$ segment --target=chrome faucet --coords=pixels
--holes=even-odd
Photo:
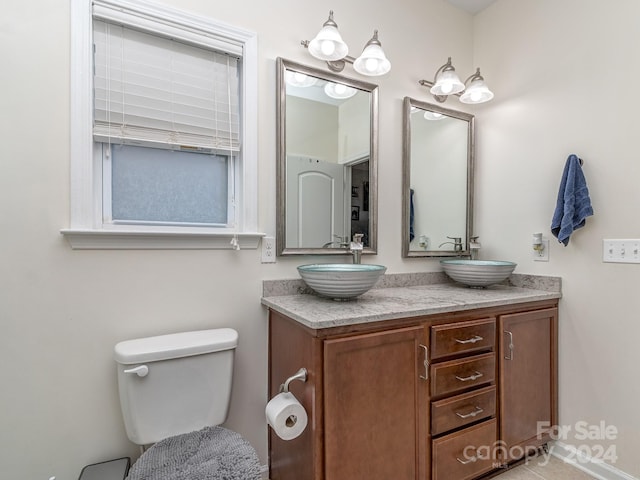
[[[471,260],[477,260],[478,258],[478,254],[481,247],[481,243],[478,240],[479,236],[472,236],[474,237],[470,237],[470,242],[469,246],[470,250],[470,256]]]
[[[349,246],[349,251],[353,256],[353,264],[361,264],[361,255],[364,247],[362,242],[363,234],[354,234],[353,239]]]
[[[450,239],[454,241],[452,242],[444,242],[439,245],[439,248],[446,244],[450,244],[454,245],[454,250],[457,251],[462,251],[463,248],[462,243],[462,238],[460,237],[452,237],[446,236]]]
[[[344,248],[349,246],[350,244],[348,242],[348,237],[345,236],[344,238],[338,235],[333,234],[335,235],[332,236],[336,239],[334,240],[326,243],[321,247],[324,248]]]

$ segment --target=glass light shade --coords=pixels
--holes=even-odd
[[[321,60],[330,61],[335,61],[344,58],[348,53],[348,47],[341,37],[336,26],[325,24],[313,40],[311,40],[308,46],[309,53],[313,56]]]
[[[435,121],[444,119],[445,117],[444,115],[438,112],[429,111],[425,111],[423,117],[424,115],[424,119],[432,121]]]
[[[452,68],[441,72],[437,77],[435,84],[431,87],[430,92],[434,95],[439,95],[443,96],[455,94],[462,91],[466,88]]]
[[[315,85],[318,79],[300,72],[296,72],[287,70],[285,76],[285,80],[287,84],[292,86],[299,87],[309,87]]]
[[[324,90],[327,95],[332,98],[337,99],[345,99],[349,98],[353,96],[357,93],[357,89],[348,86],[343,84],[330,82],[325,85]]]
[[[460,102],[468,104],[477,104],[486,102],[491,100],[494,96],[484,81],[480,79],[475,79],[477,80],[472,81],[460,98]]]
[[[353,63],[353,67],[358,73],[372,77],[386,74],[391,68],[391,64],[385,55],[381,45],[371,44],[366,46],[360,55]]]

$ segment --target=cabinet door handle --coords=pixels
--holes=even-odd
[[[476,405],[475,410],[466,414],[462,414],[456,411],[456,415],[463,419],[474,417],[483,412],[484,411],[481,407],[477,406]]]
[[[459,458],[460,457],[456,457],[456,460],[463,465],[464,465],[475,462],[479,459],[475,456],[472,457],[470,457],[464,460]]]
[[[476,335],[473,337],[465,340],[461,340],[456,338],[454,339],[456,343],[463,344],[467,344],[471,343],[472,344],[485,339],[482,336]]]
[[[425,369],[425,375],[420,375],[419,377],[424,380],[428,380],[429,376],[429,369],[430,365],[429,362],[428,349],[425,345],[421,344],[420,343],[420,347],[425,350],[424,351],[424,358],[423,365]]]
[[[509,343],[507,344],[508,350],[508,355],[504,355],[504,359],[509,360],[513,360],[513,352],[514,348],[513,339],[513,333],[510,331],[506,331],[506,330],[503,332],[509,336]]]
[[[483,376],[483,373],[479,372],[480,371],[476,371],[471,375],[467,377],[461,377],[457,375],[454,377],[459,380],[463,382],[475,380]]]

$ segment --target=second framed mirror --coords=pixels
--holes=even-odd
[[[403,196],[402,251],[403,257],[438,257],[471,255],[469,246],[473,228],[474,132],[474,115],[449,109],[405,97],[403,104]]]

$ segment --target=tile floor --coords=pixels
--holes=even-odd
[[[593,480],[593,477],[578,469],[553,456],[548,457],[548,463],[542,455],[530,460],[528,464],[524,464],[517,467],[494,478],[497,480]]]

